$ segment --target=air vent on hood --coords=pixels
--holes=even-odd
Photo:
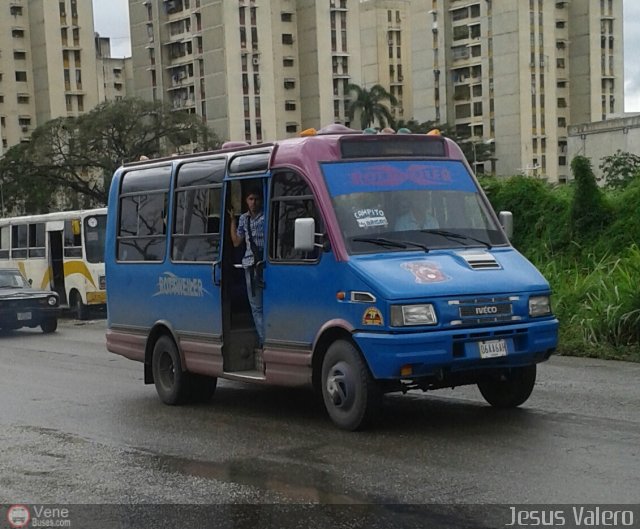
[[[475,270],[496,269],[500,269],[501,267],[492,254],[488,252],[460,252],[459,254],[467,263],[470,267]]]

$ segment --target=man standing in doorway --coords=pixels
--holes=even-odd
[[[230,218],[230,233],[234,247],[239,247],[244,240],[246,247],[245,253],[242,260],[242,264],[245,271],[248,298],[261,348],[264,342],[263,315],[262,268],[256,265],[262,261],[264,252],[264,217],[262,203],[262,190],[257,186],[250,189],[245,199],[248,210],[240,216],[237,226],[233,210],[229,210]]]

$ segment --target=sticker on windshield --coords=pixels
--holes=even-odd
[[[363,325],[375,325],[379,326],[383,325],[383,318],[381,312],[375,307],[370,307],[365,310],[363,317]]]
[[[378,208],[365,208],[354,211],[354,216],[357,222],[358,228],[365,228],[379,226],[388,226],[388,222],[383,210]]]
[[[446,280],[451,279],[439,269],[441,268],[436,263],[428,261],[419,261],[415,262],[410,262],[402,263],[401,267],[414,275],[416,283],[430,283],[446,281]]]

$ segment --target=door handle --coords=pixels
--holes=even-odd
[[[220,262],[221,261],[217,260],[212,263],[212,281],[215,286],[219,286],[221,285],[221,281],[218,277],[218,271],[220,266]]]

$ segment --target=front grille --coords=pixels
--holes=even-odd
[[[490,322],[513,321],[513,309],[512,300],[508,297],[501,297],[497,298],[479,298],[460,300],[451,303],[457,304],[459,313],[460,320],[459,324],[480,324]]]
[[[19,299],[5,300],[0,303],[0,307],[3,309],[9,309],[18,311],[31,309],[40,306],[47,305],[47,301],[45,297],[41,298]]]

